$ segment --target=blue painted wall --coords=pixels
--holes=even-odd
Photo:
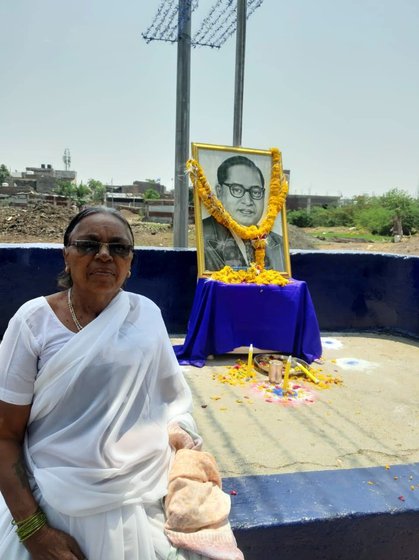
[[[230,519],[237,541],[247,560],[419,560],[419,493],[411,490],[411,483],[419,479],[419,464],[392,466],[390,470],[380,467],[344,470],[310,472],[263,476],[252,476],[224,479],[223,490],[233,494]]]
[[[170,334],[185,334],[195,288],[197,271],[195,251],[186,249],[166,249],[136,248],[131,277],[125,289],[146,295],[155,301],[160,306]],[[57,291],[56,278],[63,268],[62,245],[34,244],[17,245],[11,244],[0,244],[0,337],[2,336],[10,318],[20,306],[29,299]]]
[[[293,276],[307,281],[316,310],[321,330],[350,331],[380,330],[395,334],[419,338],[419,332],[419,257],[387,254],[361,253],[350,252],[344,253],[330,252],[324,253],[296,251],[292,257]]]
[[[382,331],[419,339],[419,257],[413,257],[367,253],[348,253],[293,251],[291,258],[293,277],[307,282],[322,331]],[[192,249],[172,249],[136,248],[132,276],[127,284],[127,289],[148,296],[160,306],[170,334],[185,334],[195,289],[197,269],[196,264],[196,251]],[[4,331],[10,318],[20,305],[30,298],[56,292],[56,278],[63,266],[61,247],[57,245],[26,245],[0,244],[0,337]]]
[[[227,479],[224,483],[225,491],[234,491],[231,521],[239,544],[248,560],[419,560],[419,492],[413,493],[406,487],[404,491],[410,500],[402,503],[389,488],[384,469],[356,469],[349,471],[333,471]],[[293,277],[307,282],[322,331],[380,331],[419,338],[419,258],[367,253],[346,253],[293,251],[291,257]],[[197,269],[195,250],[136,248],[131,277],[126,289],[147,295],[160,306],[169,331],[173,334],[185,333],[195,290]],[[18,307],[29,299],[56,291],[56,277],[63,267],[61,245],[16,245],[0,244],[0,337]],[[399,478],[407,481],[412,474],[419,478],[419,465],[402,465],[392,467],[392,477],[398,469]],[[378,481],[373,493],[364,481],[371,479]]]

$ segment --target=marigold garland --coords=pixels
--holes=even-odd
[[[272,160],[272,168],[270,184],[270,189],[267,212],[260,225],[244,226],[235,221],[225,209],[223,205],[214,192],[212,191],[201,166],[198,161],[191,159],[186,163],[186,168],[202,202],[209,213],[220,223],[232,231],[241,238],[247,240],[251,240],[255,250],[255,260],[258,267],[263,270],[265,258],[266,238],[271,231],[277,216],[282,208],[286,198],[288,190],[288,184],[282,168],[281,156],[280,151],[276,148],[271,148]]]
[[[275,285],[284,286],[291,282],[275,270],[260,269],[257,264],[256,266],[253,262],[248,270],[234,270],[230,267],[226,266],[222,269],[212,274],[210,279],[215,280],[230,284],[249,283],[263,285],[273,284]]]

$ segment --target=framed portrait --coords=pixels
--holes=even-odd
[[[271,189],[273,174],[273,150],[264,150],[197,143],[192,143],[192,158],[197,162],[206,187],[209,200],[215,200],[224,219],[218,219],[208,204],[204,204],[203,199],[199,192],[202,182],[193,181],[198,268],[198,275],[206,277],[228,265],[235,270],[248,269],[251,263],[255,261],[255,241],[249,238],[250,232],[247,227],[263,228],[272,214],[272,204]],[[274,215],[274,221],[266,235],[264,268],[275,270],[286,276],[291,276],[285,201],[284,198],[281,209]],[[276,149],[276,165],[275,178],[285,190],[282,196],[286,196],[286,180],[282,167],[281,153]]]

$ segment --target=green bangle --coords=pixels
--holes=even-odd
[[[47,520],[46,516],[42,510],[39,508],[34,514],[27,518],[21,521],[12,520],[12,525],[16,526],[16,532],[19,538],[20,542],[24,542],[26,540],[34,534],[40,529],[47,524]]]

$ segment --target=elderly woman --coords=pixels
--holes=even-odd
[[[197,447],[200,443],[191,414],[191,394],[177,364],[159,309],[147,298],[121,289],[130,275],[134,240],[130,225],[118,212],[101,206],[84,209],[73,218],[64,235],[65,270],[58,280],[63,291],[29,301],[20,308],[11,320],[0,348],[0,489],[5,502],[0,501],[0,558],[10,560],[76,560],[145,560],[169,558],[201,558],[196,553],[174,549],[164,533],[163,499],[167,492],[169,466],[174,451],[168,440],[170,430],[180,446]]]

